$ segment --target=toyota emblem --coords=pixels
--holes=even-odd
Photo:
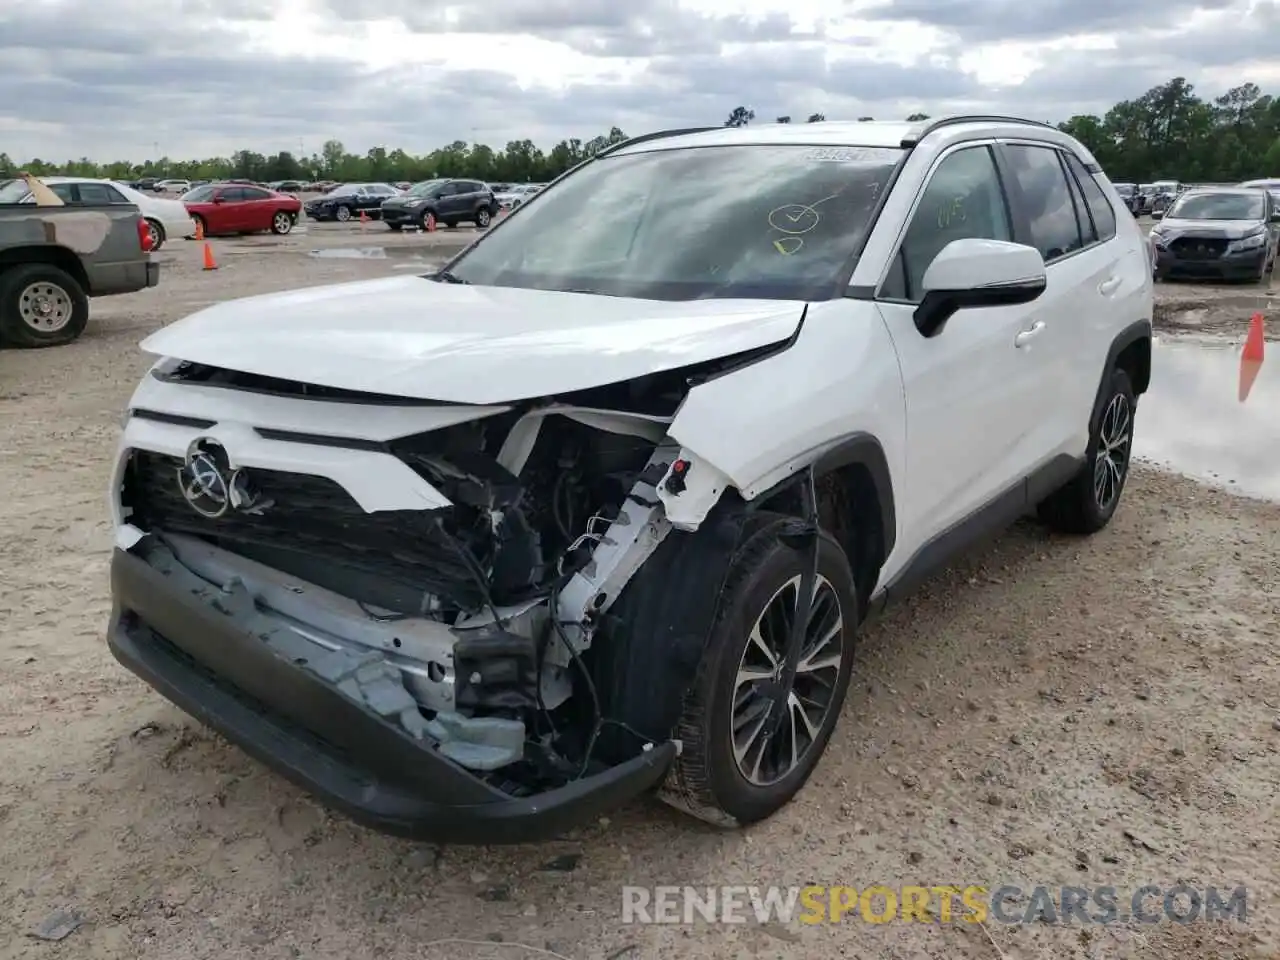
[[[224,447],[217,441],[208,437],[200,437],[189,446],[183,465],[177,470],[180,493],[193,510],[207,518],[218,519],[232,511],[259,514],[272,503],[263,501],[250,484],[246,472],[241,469],[232,469],[229,457]]]

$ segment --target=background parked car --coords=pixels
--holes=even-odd
[[[1280,237],[1280,211],[1268,190],[1254,188],[1230,187],[1191,189],[1175,199],[1167,213],[1158,210],[1152,215],[1161,220],[1150,234],[1156,253],[1155,276],[1159,279],[1179,277],[1218,279],[1243,279],[1261,282],[1274,269]]]
[[[1113,186],[1128,210],[1135,216],[1139,216],[1140,199],[1138,191],[1138,184],[1121,182],[1119,183],[1113,183]]]
[[[152,189],[156,192],[164,192],[182,195],[192,187],[190,181],[183,179],[166,179],[158,181],[154,184]]]
[[[219,235],[267,231],[282,235],[289,233],[297,221],[302,205],[297,198],[255,186],[226,183],[209,185],[191,190],[184,198],[185,207],[193,218],[202,223],[205,235]]]
[[[513,209],[521,205],[541,189],[541,185],[533,184],[510,184],[504,191],[495,191],[495,197],[501,209]]]
[[[307,202],[305,206],[306,216],[317,221],[335,221],[346,222],[363,211],[370,217],[380,217],[382,202],[400,195],[400,191],[387,183],[353,183],[339,186],[323,196]]]
[[[461,221],[470,221],[482,228],[487,227],[499,209],[495,195],[488,185],[478,181],[457,179],[439,179],[414,184],[406,194],[383,201],[381,208],[382,219],[395,231],[409,224],[425,227],[429,216],[448,227],[456,227]]]
[[[43,177],[39,179],[67,204],[113,204],[136,205],[145,219],[151,236],[150,250],[158,250],[169,237],[183,238],[194,234],[194,224],[181,200],[162,198],[114,181],[94,178]],[[34,203],[33,195],[28,191],[16,202]]]

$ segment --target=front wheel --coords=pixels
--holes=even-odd
[[[335,217],[338,222],[347,222],[351,219],[352,213],[350,208],[346,206],[338,206],[335,212]]]
[[[490,225],[491,219],[491,211],[486,207],[482,207],[477,211],[475,221],[478,228],[486,228]]]
[[[760,530],[748,543],[730,571],[719,612],[676,732],[684,746],[660,794],[666,802],[711,823],[733,826],[764,820],[788,803],[810,777],[835,727],[849,685],[859,613],[854,578],[844,553],[833,539],[820,534],[817,573],[811,606],[794,671],[787,668],[787,649],[809,558],[807,548],[797,549],[784,542],[785,520]]]
[[[279,235],[286,235],[291,232],[294,222],[292,216],[288,213],[284,211],[279,211],[274,214],[271,224],[271,229],[274,234]]]
[[[1110,374],[1106,384],[1101,412],[1091,429],[1085,462],[1073,478],[1038,505],[1038,516],[1051,528],[1065,533],[1087,535],[1098,532],[1109,523],[1118,506],[1128,475],[1136,410],[1136,396],[1129,376],[1123,369],[1115,368]]]
[[[63,270],[44,264],[26,264],[11,268],[0,276],[0,340],[18,347],[34,348],[67,344],[78,338],[87,324],[89,313],[89,301],[80,284]]]

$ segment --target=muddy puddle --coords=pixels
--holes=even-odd
[[[1245,402],[1239,400],[1241,343],[1222,340],[1189,340],[1161,337],[1153,350],[1151,386],[1139,409],[1133,454],[1141,459],[1249,496],[1280,500],[1280,354],[1264,360]],[[1280,344],[1268,344],[1269,352],[1277,354]]]

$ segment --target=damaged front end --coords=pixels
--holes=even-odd
[[[416,433],[375,440],[299,429],[297,409],[350,407],[353,397],[192,364],[175,364],[140,391],[126,427],[117,479],[118,547],[113,563],[113,651],[118,659],[184,709],[355,818],[388,832],[458,842],[525,840],[554,835],[659,784],[679,748],[662,719],[636,727],[609,713],[620,653],[609,649],[623,589],[675,529],[691,530],[726,488],[725,479],[681,449],[666,435],[690,371],[584,395],[472,410],[468,419]],[[363,396],[368,420],[407,414]],[[242,399],[249,390],[270,394],[251,423]],[[184,413],[191,388],[202,390],[201,418]]]

